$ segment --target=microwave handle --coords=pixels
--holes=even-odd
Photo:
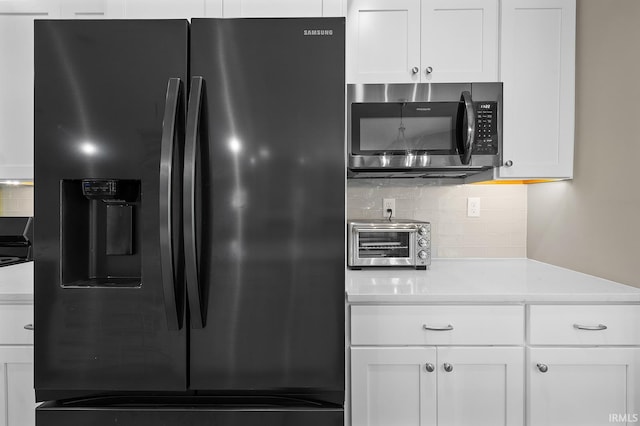
[[[465,165],[469,165],[471,161],[471,156],[473,148],[473,143],[475,139],[476,127],[476,120],[471,93],[467,91],[462,91],[460,102],[464,102],[466,123],[466,133],[460,155],[461,162]]]

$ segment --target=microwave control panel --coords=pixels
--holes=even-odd
[[[497,102],[474,102],[476,113],[476,130],[474,146],[471,154],[488,155],[494,155],[498,154],[497,108]]]

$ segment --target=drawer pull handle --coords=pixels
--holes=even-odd
[[[454,329],[454,327],[450,324],[444,327],[435,327],[424,324],[423,327],[424,330],[435,331],[450,331]]]
[[[548,370],[548,366],[546,364],[538,363],[536,365],[538,369],[541,373],[546,373]]]
[[[26,330],[33,331],[34,329],[34,325],[32,324],[28,324],[24,326],[25,331]]]
[[[426,363],[425,368],[427,372],[433,372],[435,369],[434,365],[431,363]]]
[[[578,330],[584,330],[595,331],[606,330],[608,326],[601,324],[596,325],[598,326],[588,326],[576,324],[574,324],[573,327]]]
[[[453,370],[453,366],[449,363],[444,363],[443,367],[446,372],[452,372]]]

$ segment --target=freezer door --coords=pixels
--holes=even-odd
[[[344,410],[339,407],[316,406],[282,407],[277,404],[261,403],[237,406],[233,404],[200,404],[196,401],[191,403],[169,402],[155,402],[139,405],[123,401],[123,403],[116,403],[103,406],[96,404],[92,406],[68,406],[52,403],[45,404],[36,409],[36,421],[39,426],[111,426],[115,424],[119,426],[258,426],[343,426]]]
[[[124,391],[185,390],[187,386],[186,331],[182,325],[184,287],[180,278],[180,212],[179,185],[181,177],[183,139],[179,127],[184,125],[188,58],[188,23],[184,21],[35,21],[35,330],[35,384],[38,400],[95,392]],[[161,248],[170,247],[170,253],[161,257]],[[174,225],[172,230],[165,229],[168,222]]]
[[[190,389],[207,391],[229,391],[311,393],[321,391],[337,392],[339,400],[344,394],[345,151],[344,146],[344,18],[191,20],[191,50],[192,98],[201,89],[201,122],[192,119],[192,106],[199,103],[190,98],[186,132],[198,138],[195,170],[196,182],[193,199],[195,228],[184,232],[194,234],[195,254],[195,272],[187,270],[190,305],[201,304],[202,308],[190,310],[202,318],[192,318],[190,353]],[[187,136],[185,152],[190,153],[190,140]],[[193,213],[187,204],[184,217]],[[190,124],[197,126],[197,132],[188,128]]]

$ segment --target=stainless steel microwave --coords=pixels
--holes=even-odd
[[[417,83],[413,84],[350,84],[347,88],[347,129],[349,177],[424,177],[455,178],[466,177],[501,165],[502,151],[502,83]]]

